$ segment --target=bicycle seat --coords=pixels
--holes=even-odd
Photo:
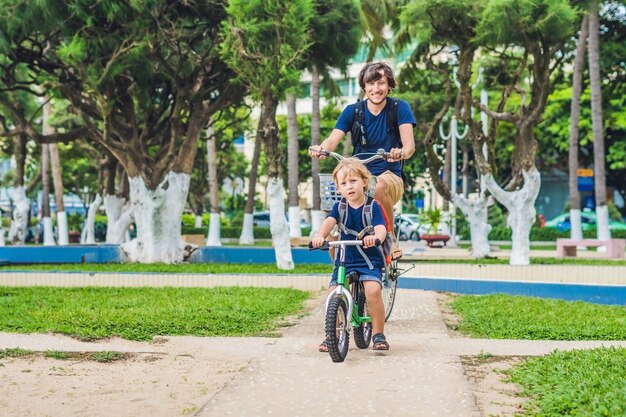
[[[351,284],[353,283],[357,283],[359,280],[359,275],[357,271],[350,271],[350,272],[346,274],[346,281]]]

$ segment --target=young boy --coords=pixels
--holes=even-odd
[[[376,240],[385,241],[387,232],[381,207],[375,200],[372,205],[372,224],[374,228],[374,234],[363,237],[363,247],[351,246],[346,247],[345,260],[346,274],[352,271],[357,271],[364,286],[369,313],[372,320],[373,350],[388,350],[389,346],[384,335],[384,307],[382,299],[382,273],[380,269],[384,267],[385,261],[379,249],[375,247]],[[345,228],[359,232],[365,228],[362,218],[362,211],[367,199],[366,192],[371,175],[363,163],[356,158],[348,158],[341,161],[333,172],[333,178],[336,186],[341,195],[347,200],[347,218]],[[312,238],[312,247],[321,247],[331,231],[340,219],[339,208],[339,203],[336,203],[328,216],[323,222],[316,237]],[[333,291],[336,287],[338,260],[336,260],[333,275],[329,285],[329,292]],[[342,229],[340,240],[353,240],[357,237],[347,233]],[[327,352],[328,348],[325,341],[319,347],[320,352]],[[359,249],[363,251],[373,266],[371,270]]]

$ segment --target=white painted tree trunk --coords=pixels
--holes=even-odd
[[[611,239],[611,235],[609,227],[609,222],[608,205],[596,205],[597,232],[597,236],[598,240],[606,240]],[[597,247],[599,252],[606,252],[607,249],[605,245],[601,247]]]
[[[26,196],[24,186],[18,186],[13,192],[13,200],[15,205],[12,221],[9,229],[8,240],[14,245],[22,245],[25,243],[26,233],[28,225],[28,214],[30,209],[31,201]]]
[[[112,195],[106,194],[104,197],[104,204],[107,217],[107,223],[106,244],[121,244],[128,240],[126,233],[133,219],[133,213],[131,204],[125,199]]]
[[[4,247],[5,245],[5,233],[3,225],[0,222],[0,247]]]
[[[312,227],[311,232],[311,236],[316,236],[320,228],[324,218],[324,213],[320,210],[311,210],[311,223]]]
[[[277,265],[278,269],[289,270],[294,268],[290,242],[289,237],[289,228],[286,220],[284,208],[284,200],[283,181],[279,178],[269,178],[267,188],[267,194],[269,203],[270,219],[270,227]]]
[[[530,259],[529,255],[530,247],[530,231],[536,217],[535,202],[540,188],[541,180],[540,173],[535,167],[528,171],[523,171],[524,185],[521,189],[511,192],[504,191],[496,182],[491,174],[484,175],[484,179],[487,187],[493,196],[508,209],[507,224],[512,230],[512,248],[511,252],[510,265],[530,265]]]
[[[56,213],[57,229],[57,236],[59,245],[68,245],[69,243],[68,223],[67,219],[67,215],[66,211],[59,211]]]
[[[483,196],[470,200],[458,194],[452,194],[452,203],[461,210],[469,221],[471,242],[472,246],[472,256],[479,259],[489,256],[490,252],[490,247],[488,237],[492,227],[488,224],[488,207],[494,203],[490,198]]]
[[[55,246],[56,244],[54,236],[53,225],[51,217],[44,217],[43,220],[43,231],[44,235],[43,244],[45,246]]]
[[[289,221],[289,237],[301,237],[302,233],[300,224],[301,224],[300,208],[297,206],[290,206],[288,210],[289,216],[288,215]]]
[[[131,204],[137,228],[137,237],[121,246],[130,262],[151,263],[155,262],[168,263],[175,263],[182,262],[185,257],[185,244],[181,237],[181,219],[189,190],[190,174],[169,172],[154,191],[147,189],[142,176],[129,178]]]
[[[242,228],[242,231],[239,240],[239,244],[254,244],[255,240],[253,230],[253,214],[249,213],[244,213]]]
[[[196,215],[194,225],[195,228],[201,228],[202,226],[202,216],[200,215]]]
[[[582,227],[581,214],[581,209],[575,208],[577,209],[570,209],[570,224],[571,238],[577,240],[583,239]]]
[[[206,246],[222,246],[221,239],[221,230],[220,217],[220,213],[210,213],[210,221],[207,239]]]
[[[98,210],[102,203],[102,198],[100,194],[96,194],[93,202],[89,206],[84,228],[83,232],[81,236],[81,243],[92,244],[96,244],[95,235],[95,218]]]

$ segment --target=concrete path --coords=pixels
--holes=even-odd
[[[317,352],[316,348],[323,339],[323,306],[320,298],[320,307],[266,349],[263,356],[251,362],[251,366],[208,402],[198,414],[203,417],[218,416],[353,416],[357,417],[378,416],[424,416],[477,417],[481,415],[472,392],[472,388],[461,364],[460,355],[476,355],[482,351],[497,355],[544,355],[556,349],[601,346],[602,342],[574,342],[483,340],[450,337],[442,320],[435,293],[420,291],[400,290],[392,316],[387,324],[386,332],[391,349],[385,353],[355,349],[353,341],[345,363],[333,363],[328,355]]]

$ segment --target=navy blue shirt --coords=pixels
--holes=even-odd
[[[398,146],[395,136],[392,132],[387,132],[387,106],[390,106],[390,100],[387,99],[386,106],[378,115],[374,116],[367,107],[367,99],[364,103],[365,115],[364,119],[367,136],[367,143],[364,148],[359,142],[356,147],[355,152],[359,153],[363,152],[374,153],[379,149],[383,149],[388,152],[390,149]],[[367,164],[368,170],[374,175],[379,175],[388,170],[401,177],[402,166],[400,161],[396,162],[390,163],[381,159],[377,159]],[[336,123],[335,128],[347,133],[351,130],[354,120],[355,110],[354,106],[362,104],[354,103],[347,106],[340,115]],[[408,103],[403,100],[398,100],[398,126],[405,124],[409,124],[416,125],[416,121]],[[365,155],[360,159],[365,159],[372,155]]]
[[[374,266],[374,270],[370,270],[366,261],[355,246],[346,246],[345,262],[346,272],[356,270],[363,274],[381,277],[380,269],[384,267],[385,261],[378,247],[373,247],[366,249],[362,248]],[[348,211],[345,227],[352,230],[359,232],[364,229],[362,212],[364,205],[358,208],[353,208],[347,203]],[[374,227],[378,225],[385,225],[382,209],[375,200],[372,204],[372,224]],[[339,203],[335,203],[328,217],[333,217],[338,223],[340,218],[339,211]],[[340,240],[356,240],[356,236],[342,232],[340,236]],[[336,259],[335,266],[338,266],[340,260]],[[336,278],[337,267],[332,277]]]

